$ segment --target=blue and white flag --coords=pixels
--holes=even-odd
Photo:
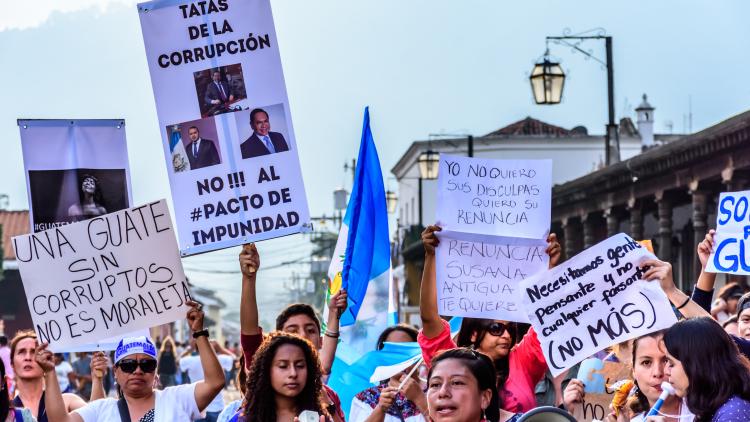
[[[170,149],[172,156],[172,165],[175,172],[180,172],[192,169],[191,168],[190,163],[180,134],[179,126],[175,125],[170,138]]]
[[[387,293],[384,294],[386,302],[381,304],[367,304],[365,299],[369,290],[375,289],[388,291],[390,278],[390,247],[385,192],[380,164],[370,127],[369,108],[365,108],[364,120],[360,148],[355,173],[354,184],[328,274],[331,284],[331,293],[335,293],[340,288],[346,289],[348,294],[348,307],[341,317],[341,327],[354,325],[361,311],[371,307],[368,313],[385,315],[387,303]]]

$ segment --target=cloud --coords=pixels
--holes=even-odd
[[[4,7],[4,13],[0,14],[0,31],[31,29],[45,24],[54,13],[69,13],[94,8],[100,13],[106,13],[108,8],[112,5],[134,5],[138,2],[135,0],[67,0],[63,1],[55,0],[29,0],[25,1],[17,1],[9,2]]]

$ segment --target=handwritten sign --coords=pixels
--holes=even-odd
[[[83,343],[94,343],[101,339],[124,334],[184,318],[190,293],[181,263],[166,201],[162,200],[77,223],[58,227],[38,233],[14,237],[13,244],[35,329],[40,341],[49,343],[52,350],[59,352]]]
[[[577,378],[581,380],[585,386],[585,396],[581,408],[577,410],[579,414],[574,415],[578,421],[592,422],[596,420],[602,421],[610,413],[609,406],[613,399],[615,392],[612,386],[618,381],[630,378],[630,370],[628,366],[622,363],[605,361],[595,358],[590,358],[583,361],[580,365]]]
[[[716,233],[714,239],[714,247],[707,264],[707,272],[726,273],[742,275],[750,275],[750,245],[749,241],[750,233],[750,190],[740,192],[725,192],[720,194],[717,216]]]
[[[551,160],[497,160],[473,158],[441,154],[438,182],[438,205],[436,219],[446,231],[487,235],[541,239],[545,238],[550,226],[551,182]]]
[[[439,314],[444,315],[459,316],[529,322],[527,315],[521,308],[521,294],[519,283],[531,275],[545,271],[548,267],[549,257],[545,252],[546,242],[524,239],[474,236],[474,241],[457,239],[450,234],[439,233],[441,242],[436,250],[436,277]]]
[[[644,260],[655,257],[636,241],[622,233],[606,239],[553,269],[531,277],[521,282],[523,307],[537,333],[551,373],[556,375],[598,351],[617,343],[670,326],[676,322],[676,318],[664,293],[657,282],[647,282],[641,279],[648,268],[639,265]]]

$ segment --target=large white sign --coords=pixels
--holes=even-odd
[[[457,239],[451,234],[445,234],[438,232],[440,243],[436,250],[436,279],[439,314],[445,315],[529,322],[527,315],[521,307],[521,291],[518,284],[523,280],[548,268],[549,258],[545,251],[547,243],[528,239],[473,236],[474,240]]]
[[[436,218],[446,232],[454,232],[537,239],[545,239],[550,227],[551,211],[551,160],[497,160],[473,158],[441,154],[438,181],[438,204]]]
[[[99,340],[170,322],[184,318],[188,307],[184,304],[191,297],[182,266],[166,202],[162,200],[73,224],[54,228],[38,233],[13,237],[12,241],[34,326],[40,341],[50,343],[52,351],[60,352],[84,343],[95,343]]]
[[[714,239],[714,246],[706,267],[707,272],[750,275],[750,190],[740,192],[725,192],[720,194],[717,216],[716,233]]]
[[[279,52],[269,0],[209,0],[200,2],[160,1],[141,3],[138,7],[175,211],[180,250],[184,256],[300,232],[311,227]]]
[[[670,326],[676,322],[676,317],[658,282],[647,282],[641,278],[648,268],[640,266],[644,260],[656,257],[629,236],[621,233],[604,240],[554,268],[531,277],[521,282],[523,306],[538,336],[551,373],[555,376],[591,355],[611,345]]]
[[[18,119],[22,145],[23,157],[28,194],[31,231],[37,232],[129,208],[132,203],[124,119],[64,120],[32,120]]]

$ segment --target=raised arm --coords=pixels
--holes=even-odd
[[[424,266],[423,271],[420,289],[420,315],[423,327],[423,334],[428,338],[433,338],[440,334],[443,328],[440,316],[438,312],[437,299],[435,256],[435,248],[439,245],[439,240],[434,233],[443,229],[436,225],[431,225],[424,229],[421,236],[425,252]]]
[[[693,301],[683,292],[675,286],[672,273],[672,267],[670,263],[658,260],[652,259],[643,262],[642,265],[651,267],[643,274],[643,280],[653,281],[657,280],[670,301],[684,317],[688,318],[697,317],[706,317],[711,316],[702,307]]]
[[[199,336],[196,340],[196,346],[199,354],[204,375],[204,379],[196,383],[194,394],[196,404],[199,410],[203,411],[223,388],[225,382],[224,373],[207,336]],[[187,314],[187,321],[189,326],[193,333],[203,330],[203,326],[204,314],[201,308],[201,305],[193,301],[188,301],[190,308]]]
[[[36,350],[36,361],[42,369],[44,373],[45,386],[45,407],[48,420],[58,422],[83,422],[82,418],[76,413],[69,414],[66,407],[59,385],[55,370],[54,355],[47,348],[46,343],[39,346]]]
[[[257,272],[260,266],[260,261],[258,252],[254,243],[243,245],[243,249],[239,256],[239,262],[242,275],[242,283],[240,311],[240,315],[241,333],[245,335],[255,335],[260,334],[256,290],[256,282]]]
[[[90,401],[94,401],[100,399],[105,398],[106,394],[103,385],[103,378],[107,372],[108,368],[108,360],[106,356],[103,352],[99,351],[93,354],[90,363],[92,378],[92,388],[89,402]]]
[[[346,310],[348,297],[346,290],[342,289],[330,298],[329,309],[326,328],[322,341],[322,348],[320,354],[323,376],[330,374],[334,359],[338,343],[340,316]]]
[[[697,253],[701,266],[701,272],[696,284],[691,295],[691,299],[697,303],[708,312],[711,312],[711,304],[713,296],[716,277],[715,273],[706,272],[706,268],[708,260],[713,248],[715,230],[711,229],[706,235],[703,241],[697,246]]]

